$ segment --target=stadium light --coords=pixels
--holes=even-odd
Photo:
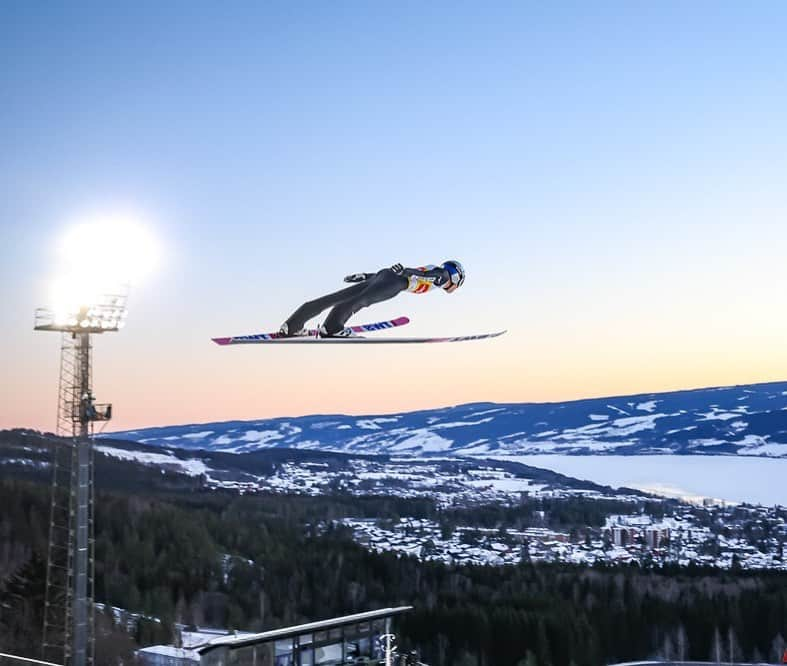
[[[35,330],[100,333],[119,330],[125,325],[127,300],[130,286],[138,282],[154,269],[159,260],[159,249],[144,223],[128,213],[112,213],[89,216],[74,226],[62,237],[58,246],[59,276],[53,283],[50,298],[50,306],[36,310]]]
[[[59,247],[60,277],[54,284],[50,307],[36,309],[34,330],[62,332],[60,383],[58,405],[58,434],[70,439],[70,453],[62,463],[58,447],[54,447],[53,478],[42,656],[53,656],[70,666],[94,666],[94,557],[93,518],[94,477],[91,435],[94,422],[108,422],[112,417],[112,404],[96,404],[92,390],[92,372],[91,335],[119,330],[125,324],[129,286],[153,268],[158,256],[157,248],[143,226],[128,215],[113,214],[92,217],[75,226],[62,240]]]
[[[134,284],[151,272],[159,261],[159,251],[158,246],[142,217],[129,213],[112,212],[91,215],[77,223],[62,238],[59,245],[59,255],[66,274],[84,282],[90,293],[89,284],[106,290],[108,285],[128,283]]]

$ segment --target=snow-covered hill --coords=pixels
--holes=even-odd
[[[787,382],[581,400],[561,403],[534,403],[512,404],[477,403],[408,413],[366,416],[322,415],[149,428],[106,435],[159,446],[241,453],[267,448],[300,448],[374,454],[413,455],[487,455],[545,453],[638,455],[643,454],[691,454],[787,457]]]

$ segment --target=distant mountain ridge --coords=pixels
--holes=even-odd
[[[364,416],[320,415],[147,428],[104,435],[161,447],[243,453],[270,448],[295,448],[363,454],[464,456],[517,455],[553,453],[580,455],[638,455],[651,454],[738,455],[787,458],[787,382],[770,383],[578,400],[559,403],[527,403],[513,404],[477,403],[404,413]]]

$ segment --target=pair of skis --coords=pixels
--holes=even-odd
[[[368,324],[354,325],[343,330],[340,335],[332,337],[320,337],[317,329],[309,329],[304,334],[292,337],[286,337],[279,333],[262,333],[229,337],[223,337],[211,338],[215,343],[222,346],[241,344],[260,344],[264,343],[281,344],[384,344],[457,342],[484,339],[498,337],[507,331],[481,334],[449,337],[395,337],[381,338],[367,337],[361,334],[386,330],[409,324],[409,318],[403,316],[394,319]]]

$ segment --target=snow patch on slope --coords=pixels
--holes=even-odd
[[[236,440],[235,441],[255,443],[258,444],[265,444],[270,441],[283,439],[285,437],[277,430],[249,430],[244,433],[244,435]]]
[[[468,426],[478,425],[492,421],[494,417],[489,417],[474,421],[462,421],[445,423],[434,425],[432,429],[441,429]]]
[[[453,441],[440,436],[428,429],[418,429],[411,431],[409,436],[390,447],[391,450],[400,451],[405,451],[411,449],[419,449],[423,452],[447,451],[451,448]]]
[[[380,430],[381,428],[380,424],[387,423],[396,423],[400,419],[396,418],[378,417],[377,418],[361,419],[356,421],[356,426],[362,429],[375,430]]]
[[[213,431],[203,431],[199,432],[182,434],[182,438],[187,439],[203,439],[213,434]]]
[[[174,466],[179,468],[184,473],[191,476],[197,476],[209,473],[209,468],[205,465],[203,461],[196,459],[190,459],[182,460],[170,454],[134,451],[130,451],[113,447],[101,445],[96,445],[94,449],[106,455],[123,460],[128,460],[150,465],[167,466]]]

